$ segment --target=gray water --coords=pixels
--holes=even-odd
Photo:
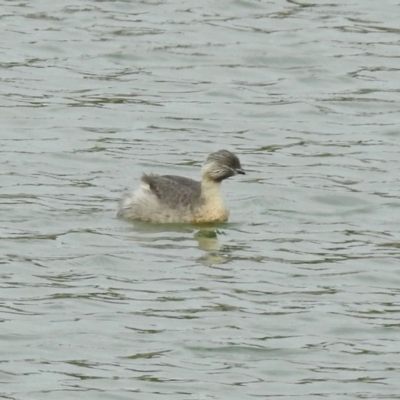
[[[398,0],[276,1],[29,1],[1,1],[1,9],[0,243],[0,398],[17,400],[58,399],[244,400],[251,399],[400,399],[400,227],[399,223],[400,97],[400,4]],[[136,186],[143,172],[178,174],[198,179],[200,166],[210,152],[223,148],[237,152],[248,175],[224,181],[224,194],[231,213],[230,222],[202,229],[189,225],[152,225],[116,219],[117,200],[125,188]]]

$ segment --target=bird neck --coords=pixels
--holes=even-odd
[[[223,205],[222,193],[221,188],[221,182],[218,182],[212,179],[203,174],[203,178],[201,184],[201,193],[203,200],[207,203],[215,203],[215,205]]]

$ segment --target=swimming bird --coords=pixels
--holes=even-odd
[[[230,151],[220,150],[210,154],[203,165],[201,172],[202,178],[201,182],[181,176],[144,174],[141,179],[141,184],[139,188],[133,191],[126,191],[119,202],[118,215],[120,217],[158,223],[201,223],[227,221],[229,216],[229,212],[224,204],[221,191],[221,181],[238,174],[245,174],[238,157]]]

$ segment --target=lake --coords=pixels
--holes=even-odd
[[[378,399],[399,399],[400,297],[400,155],[400,7],[398,1],[220,1],[29,1],[2,1],[0,176],[0,283],[0,398],[16,400],[58,399],[123,400]],[[198,179],[206,155],[222,148],[237,153],[247,174],[224,181],[223,192],[230,211],[230,222],[202,227],[182,224],[154,224],[116,219],[117,203],[124,189],[137,187],[142,173],[176,174]]]

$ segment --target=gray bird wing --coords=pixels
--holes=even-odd
[[[163,203],[172,208],[176,208],[184,206],[190,206],[198,204],[201,194],[201,186],[200,182],[184,177],[172,175],[143,175],[142,180],[143,182],[148,184],[151,190],[159,199]]]

